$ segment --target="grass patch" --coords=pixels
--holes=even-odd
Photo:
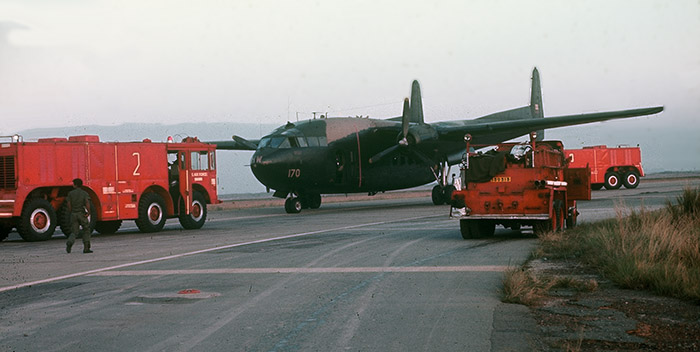
[[[656,211],[617,209],[615,218],[594,223],[586,224],[564,232],[551,232],[540,237],[540,244],[533,254],[533,258],[564,259],[575,259],[598,270],[600,274],[624,288],[649,290],[659,294],[692,300],[700,301],[700,189],[687,189],[677,198],[675,203],[669,201],[665,208]],[[506,272],[504,283],[504,300],[508,293],[524,292],[520,303],[532,302],[529,291],[542,293],[544,288],[552,281],[534,277],[531,273],[521,274]],[[532,285],[531,289],[506,287],[528,283]],[[507,282],[514,279],[514,283]]]
[[[502,301],[506,303],[513,303],[531,306],[536,305],[550,290],[559,289],[569,289],[580,292],[590,292],[595,290],[599,287],[597,281],[593,279],[579,279],[567,276],[555,276],[551,275],[541,276],[535,275],[531,270],[524,267],[511,267],[506,270],[504,274],[502,294]]]

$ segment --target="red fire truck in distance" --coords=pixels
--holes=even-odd
[[[185,229],[197,229],[203,227],[207,214],[206,204],[219,203],[216,184],[215,145],[205,144],[190,136],[179,143],[154,143],[147,139],[141,142],[100,142],[98,136],[85,135],[66,138],[53,138],[41,139],[36,142],[24,142],[20,136],[13,136],[10,142],[0,142],[0,240],[5,239],[14,227],[25,241],[40,241],[50,239],[58,225],[66,236],[70,233],[70,218],[64,201],[74,178],[81,178],[91,200],[90,223],[92,228],[103,234],[117,232],[123,220],[134,220],[141,232],[156,232],[162,229],[167,218],[177,217]]]
[[[641,163],[641,151],[639,147],[625,147],[609,148],[604,145],[584,147],[581,149],[568,149],[564,152],[570,160],[569,167],[584,167],[589,166],[591,171],[591,188],[594,190],[599,190],[604,186],[607,190],[618,189],[623,185],[629,189],[635,188],[639,185],[640,179],[644,174]]]

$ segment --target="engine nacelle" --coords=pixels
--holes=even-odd
[[[407,139],[409,145],[413,145],[427,141],[432,140],[438,140],[438,134],[436,130],[429,125],[425,124],[419,124],[417,125],[413,125],[409,127]]]

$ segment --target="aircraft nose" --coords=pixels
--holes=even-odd
[[[284,156],[279,153],[265,153],[255,152],[251,159],[251,170],[257,179],[266,186],[275,189],[278,185],[281,175],[285,175],[286,170],[288,166]]]

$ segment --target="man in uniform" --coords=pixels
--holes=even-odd
[[[81,188],[83,184],[82,180],[79,177],[73,180],[73,189],[68,194],[65,201],[70,215],[71,232],[66,244],[66,251],[70,253],[76,237],[79,231],[81,231],[83,244],[84,246],[83,253],[94,253],[90,248],[90,237],[91,233],[90,228],[90,224],[88,218],[90,215],[90,201],[89,194]]]

